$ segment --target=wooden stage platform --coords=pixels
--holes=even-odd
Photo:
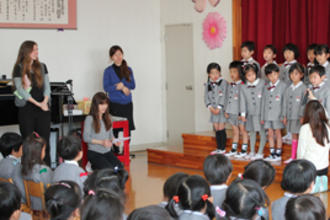
[[[216,143],[214,135],[212,132],[204,132],[200,133],[182,134],[183,142],[183,149],[178,149],[174,147],[170,147],[161,149],[147,149],[148,155],[148,162],[151,163],[187,168],[202,170],[203,166],[204,159],[210,154],[210,152],[216,149]],[[291,155],[291,145],[283,144],[282,162],[270,162],[276,168],[276,174],[275,181],[281,181],[283,172],[285,166],[284,161],[288,159]],[[243,173],[245,166],[251,161],[245,160],[241,160],[231,157],[230,158],[233,165],[233,175],[237,176],[239,173]],[[226,147],[227,153],[231,148],[232,140],[228,137]],[[264,149],[264,157],[269,155],[269,147],[267,143]],[[258,140],[256,146],[256,151],[258,150],[259,142]],[[241,145],[240,143],[239,148],[240,150]]]

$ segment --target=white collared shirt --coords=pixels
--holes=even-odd
[[[293,91],[303,84],[301,80],[297,85],[294,85],[293,82],[290,86],[290,87]]]
[[[329,64],[329,61],[327,61],[322,65],[325,69]]]
[[[226,189],[229,187],[225,184],[220,184],[222,185],[212,185],[210,186],[210,190],[219,190]]]
[[[72,164],[78,166],[79,166],[78,162],[74,160],[64,160],[64,163]]]
[[[260,81],[258,77],[253,83],[251,83],[247,81],[247,85],[250,86],[254,86],[258,85],[259,81]]]
[[[295,59],[289,62],[285,61],[284,64],[284,65],[289,64],[291,64],[284,67],[286,68],[290,68],[291,65],[297,62]]]

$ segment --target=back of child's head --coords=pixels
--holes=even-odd
[[[275,46],[271,44],[269,44],[264,47],[264,51],[268,49],[272,51],[274,53],[272,54],[277,54],[277,51]]]
[[[58,147],[59,145],[58,151],[60,156],[65,160],[72,160],[77,157],[77,156],[81,151],[81,143],[80,139],[76,136],[75,135],[72,135],[64,137],[59,141]]]
[[[17,211],[19,212],[21,204],[21,195],[17,187],[13,184],[5,182],[0,182],[0,214],[0,220],[9,220],[12,215]]]
[[[0,151],[4,157],[5,157],[12,153],[12,151],[18,152],[19,151],[22,144],[22,138],[19,134],[12,132],[7,132],[3,134],[0,139]]]
[[[81,215],[81,220],[105,220],[109,219],[114,220],[121,220],[123,217],[124,209],[124,205],[123,201],[120,197],[120,195],[113,191],[101,188],[91,193],[86,197],[85,197],[84,201],[80,209]]]
[[[273,72],[277,72],[278,74],[280,70],[278,66],[279,65],[277,65],[273,63],[269,64],[265,67],[265,74],[268,75],[272,73]]]
[[[163,193],[164,197],[168,199],[168,200],[173,199],[171,198],[177,194],[177,192],[178,188],[183,181],[187,178],[189,177],[189,175],[185,173],[181,172],[178,172],[169,177],[165,182],[163,186]]]
[[[304,74],[305,70],[305,69],[300,63],[296,62],[297,63],[292,64],[289,69],[289,74],[290,74],[296,70],[297,71],[302,74]]]
[[[201,177],[200,175],[194,175],[189,177],[184,181],[180,185],[178,189],[177,196],[171,199],[169,203],[166,208],[167,208],[172,217],[178,217],[175,207],[176,203],[179,204],[180,209],[184,210],[188,210],[200,212],[206,207],[205,213],[211,220],[215,215],[215,210],[213,205],[208,199],[211,195],[209,186],[206,180]]]
[[[324,44],[321,44],[317,45],[314,51],[315,55],[329,54],[327,53],[329,53],[329,49],[328,45]]]
[[[326,73],[325,68],[321,65],[316,65],[314,66],[310,69],[309,74],[310,75],[314,73],[316,73],[321,77],[325,75]]]
[[[254,216],[260,213],[258,211],[263,208],[270,203],[267,196],[262,189],[259,184],[252,180],[246,179],[236,179],[228,188],[226,193],[226,197],[222,206],[226,214],[226,218],[230,220],[230,217],[234,217],[240,219],[253,219]]]
[[[292,43],[289,43],[285,45],[282,51],[283,51],[283,53],[288,50],[289,51],[293,52],[294,54],[294,58],[296,59],[298,58],[300,54],[299,55],[299,50],[297,46],[296,45]]]
[[[259,70],[258,66],[254,63],[250,64],[251,63],[247,64],[246,63],[243,67],[244,75],[245,77],[247,73],[251,71],[252,71],[256,74],[256,78],[259,78]]]
[[[148,206],[136,209],[128,216],[127,220],[170,220],[172,219],[168,212],[163,208],[159,206],[155,205],[150,205],[152,206]]]
[[[242,175],[244,179],[251,179],[255,181],[262,187],[268,187],[273,181],[275,177],[275,168],[267,161],[260,159],[251,162],[246,166],[245,166],[243,175]]]
[[[45,195],[45,201],[47,210],[50,215],[51,220],[59,220],[68,219],[73,213],[80,205],[81,201],[81,195],[79,186],[75,182],[69,181],[63,181],[56,183],[51,186],[46,190]]]
[[[329,138],[327,124],[328,126],[328,119],[325,112],[324,108],[321,103],[317,100],[312,100],[307,103],[304,113],[303,124],[309,123],[314,138],[315,138],[316,142],[322,146],[325,146],[326,143],[329,143]]]
[[[46,144],[45,140],[35,133],[34,133],[29,136],[23,141],[23,153],[21,161],[22,167],[22,173],[23,175],[27,175],[32,169],[35,164],[43,164],[43,161],[41,157],[42,155],[42,151],[43,151]]]
[[[325,220],[326,218],[326,210],[324,205],[320,198],[312,195],[302,195],[297,197],[296,197],[289,200],[286,206],[285,213],[285,219],[288,220]]]
[[[293,160],[284,168],[281,184],[282,189],[291,193],[296,194],[306,193],[314,182],[316,177],[316,169],[314,165],[309,161],[304,159],[301,159],[297,160]]]
[[[219,71],[220,73],[221,71],[221,66],[217,63],[213,63],[215,62],[211,63],[207,66],[207,73],[210,74],[212,69],[215,69]]]
[[[124,197],[124,193],[125,185],[128,179],[128,172],[123,169],[113,169],[108,168],[99,170],[94,171],[91,175],[90,174],[84,183],[84,192],[87,196],[89,192],[94,191],[95,191],[100,188],[103,188],[117,192],[123,197]]]
[[[216,185],[225,184],[228,178],[232,172],[233,168],[231,161],[224,155],[220,154],[216,154],[214,155],[210,155],[204,160],[203,171],[204,169],[204,174],[208,182],[212,185]]]
[[[315,54],[315,50],[318,45],[314,43],[313,43],[309,45],[308,46],[306,49],[307,52],[312,50]]]
[[[246,48],[250,51],[250,52],[255,51],[255,43],[252,41],[246,41],[241,44],[241,49],[245,47]]]

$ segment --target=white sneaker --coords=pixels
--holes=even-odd
[[[247,156],[247,152],[243,152],[242,154],[242,152],[238,152],[235,156],[235,158],[245,158],[243,157]]]
[[[295,159],[290,158],[289,159],[284,161],[285,164],[289,164],[290,162],[294,160]]]
[[[227,153],[224,154],[228,157],[237,155],[237,150],[232,150]]]
[[[273,161],[276,161],[276,155],[271,155],[271,154],[263,160],[271,162]]]
[[[244,159],[248,160],[252,160],[253,157],[254,159],[255,153],[251,153],[251,152],[245,156]]]
[[[216,150],[215,150],[210,153],[211,155],[220,154],[225,154],[225,152],[227,151],[218,149]]]
[[[263,159],[263,154],[258,154],[258,153],[252,158],[250,159],[253,160]]]
[[[284,136],[282,138],[283,141],[287,141],[291,142],[292,138],[292,136],[290,132],[289,132]]]

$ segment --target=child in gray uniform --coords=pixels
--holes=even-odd
[[[246,41],[241,44],[241,54],[242,60],[240,61],[244,64],[242,65],[250,64],[254,64],[256,65],[258,69],[258,74],[260,70],[260,65],[253,57],[255,50],[255,43],[252,41]]]
[[[22,138],[19,134],[11,132],[6,132],[1,136],[0,141],[0,149],[2,153],[5,157],[4,159],[0,161],[0,177],[6,179],[12,179],[15,185],[19,188],[23,189],[24,187],[23,180],[21,174],[21,167],[22,145]],[[25,203],[25,192],[22,192],[22,202]]]
[[[264,47],[263,53],[263,57],[265,61],[265,63],[261,68],[261,77],[259,77],[267,82],[269,82],[268,78],[267,78],[265,73],[265,69],[267,65],[273,63],[273,64],[277,64],[275,60],[277,51],[274,45],[269,44]]]
[[[265,83],[262,79],[259,78],[258,69],[256,65],[252,64],[248,64],[244,66],[244,72],[246,80],[246,84],[241,86],[240,95],[240,112],[242,121],[245,122],[245,129],[249,132],[250,138],[250,156],[247,158],[254,159],[258,159],[263,158],[263,151],[266,141],[266,134],[262,124],[261,126],[261,100],[262,100]],[[255,156],[256,132],[259,132],[260,138],[260,142],[258,152]],[[247,157],[247,151],[243,149],[242,150],[239,156],[243,157]]]
[[[46,189],[48,184],[52,183],[53,172],[48,166],[44,164],[43,160],[45,156],[46,145],[46,141],[42,138],[36,133],[31,134],[33,135],[28,136],[26,140],[23,143],[22,167],[22,176],[24,180],[28,180],[36,182],[42,182]],[[30,197],[31,201],[31,210],[42,210],[42,204],[40,198]],[[23,193],[25,190],[24,188],[19,190]]]
[[[233,168],[232,165],[231,161],[224,155],[210,155],[205,159],[203,167],[204,173],[204,174],[206,178],[210,185],[211,194],[213,198],[213,204],[215,208],[220,207],[222,207],[222,204],[225,198],[226,192],[228,187],[227,184],[228,183],[232,173]],[[219,219],[219,216],[216,216],[216,219]]]
[[[226,198],[223,204],[223,208],[217,210],[217,216],[218,214],[224,219],[263,219],[263,211],[269,203],[268,197],[261,188],[255,181],[247,179],[237,179],[232,182],[228,189],[226,194]]]
[[[81,199],[82,197],[80,192],[80,188],[75,182],[69,181],[63,181],[56,183],[51,186],[46,190],[45,195],[45,201],[47,210],[50,215],[51,219],[75,219],[80,217],[79,211],[79,207],[81,203]]]
[[[279,79],[279,67],[275,64],[269,64],[265,69],[265,73],[269,80],[270,81],[267,86],[264,90],[264,95],[262,101],[262,110],[261,123],[264,124],[264,128],[268,130],[268,138],[270,150],[270,155],[265,159],[271,161],[277,161],[281,160],[282,146],[282,138],[281,131],[284,127],[282,120],[282,110],[284,97],[284,93],[287,87],[287,85]],[[275,133],[277,145],[277,148],[275,148],[274,137],[274,133]]]
[[[240,117],[240,108],[239,103],[240,105],[239,99],[241,86],[245,83],[240,79],[244,77],[243,75],[242,62],[238,61],[232,61],[229,66],[231,79],[233,80],[227,88],[227,94],[225,108],[225,116],[227,119],[228,123],[230,123],[232,127],[233,132],[232,143],[232,148],[230,152],[226,153],[226,156],[233,156],[237,155],[237,151],[240,133],[241,132],[243,139],[242,149],[247,150],[248,144],[248,135],[245,129],[244,124]]]
[[[299,51],[298,47],[295,44],[289,43],[285,45],[283,49],[283,55],[285,59],[285,62],[281,65],[280,72],[280,79],[288,85],[292,84],[289,76],[289,70],[291,66],[292,65],[297,62],[296,60],[299,56]]]
[[[294,63],[290,68],[289,72],[292,83],[286,90],[284,96],[284,101],[282,110],[283,120],[284,125],[286,125],[287,131],[292,134],[291,155],[289,159],[284,162],[287,163],[291,162],[291,160],[296,159],[296,156],[298,144],[298,136],[301,125],[301,121],[302,121],[305,104],[303,101],[306,92],[307,86],[303,83],[304,73],[304,69],[302,65],[298,63]]]
[[[194,175],[189,177],[182,183],[180,185],[178,189],[177,196],[173,197],[169,204],[167,208],[171,216],[180,220],[208,220],[212,219],[215,215],[215,211],[213,205],[209,200],[209,198],[211,195],[209,186],[206,180],[204,180],[200,175]],[[180,209],[184,211],[180,215],[176,212],[177,208],[176,209],[176,204],[178,204]]]
[[[79,138],[75,136],[64,137],[59,143],[59,147],[58,150],[60,155],[65,161],[55,169],[53,178],[53,182],[57,182],[65,180],[69,180],[74,182],[78,184],[82,194],[83,190],[83,184],[87,177],[87,172],[80,167],[78,163],[82,157],[81,142]]]
[[[312,85],[311,88],[307,88],[308,94],[309,101],[310,100],[317,100],[321,103],[324,108],[326,112],[327,117],[329,120],[330,114],[330,90],[328,85],[326,82],[327,77],[326,76],[325,69],[324,67],[320,65],[315,65],[317,66],[312,67],[309,74],[309,79]]]
[[[330,64],[328,60],[330,55],[328,45],[324,44],[320,45],[318,45],[315,49],[315,53],[317,62],[325,68],[325,73],[328,83],[330,83]]]
[[[224,115],[224,110],[226,95],[227,87],[227,83],[221,76],[221,68],[219,64],[215,63],[210,63],[207,68],[208,81],[205,85],[204,101],[206,106],[211,113],[210,121],[213,125],[215,132],[216,141],[217,145],[217,150],[210,153],[213,154],[221,153],[221,154],[225,153],[226,141],[227,137],[226,136],[225,125],[226,119]]]
[[[287,203],[290,198],[296,197],[302,194],[307,194],[311,192],[313,188],[315,177],[316,179],[316,169],[314,165],[310,162],[306,160],[302,159],[303,160],[294,160],[289,163],[284,169],[281,184],[282,189],[285,191],[284,196],[277,200],[273,202],[271,207],[272,215],[272,220],[285,220],[284,214],[285,212],[285,208]]]
[[[286,206],[285,213],[285,219],[288,220],[318,220],[322,220],[327,219],[326,214],[326,209],[324,204],[319,197],[312,195],[303,195],[295,198],[291,198],[288,202]]]

